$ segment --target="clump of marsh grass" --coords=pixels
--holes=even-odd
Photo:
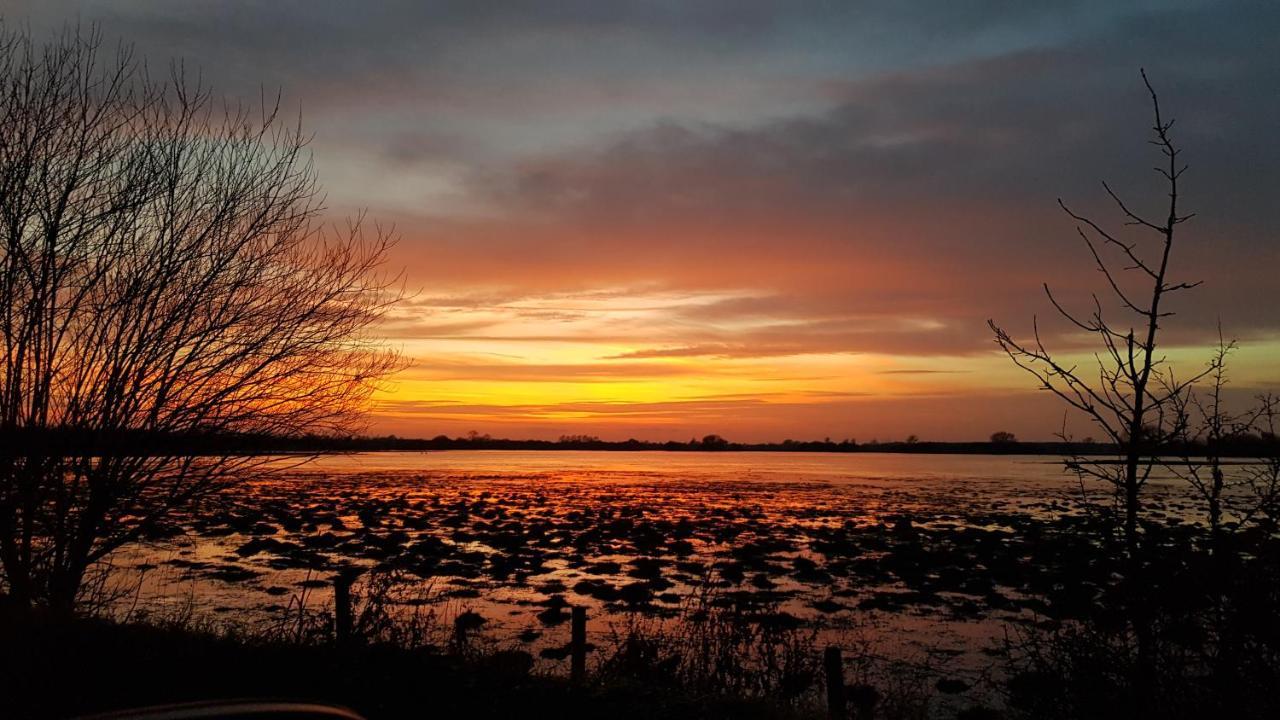
[[[851,716],[906,720],[930,717],[938,670],[927,663],[901,663],[878,654],[868,636],[855,626],[838,627],[795,617],[778,602],[752,602],[727,591],[717,583],[706,582],[690,591],[673,617],[659,618],[634,611],[612,625],[601,648],[594,679],[599,685],[634,684],[673,688],[696,697],[735,698],[771,704],[806,717],[822,711],[826,681],[821,652],[826,644],[835,644],[845,650],[845,680]]]

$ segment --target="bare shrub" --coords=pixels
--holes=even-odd
[[[271,469],[266,460],[237,452],[236,436],[352,432],[377,384],[399,361],[368,329],[400,294],[380,272],[390,235],[357,219],[333,231],[321,225],[322,201],[302,128],[277,121],[278,100],[254,107],[225,105],[178,64],[159,77],[127,47],[104,53],[98,32],[73,30],[42,44],[23,31],[0,29],[0,439],[0,565],[8,594],[20,603],[72,608],[88,569],[115,549],[160,530],[173,509],[188,506],[247,474]]]

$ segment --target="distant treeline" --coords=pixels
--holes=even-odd
[[[987,454],[1104,454],[1113,451],[1109,446],[1097,443],[1029,442],[983,442],[873,441],[860,443],[854,440],[786,440],[779,442],[749,443],[732,442],[715,435],[684,441],[644,441],[633,439],[622,441],[609,441],[587,436],[569,436],[556,440],[512,440],[486,436],[450,438],[442,435],[428,440],[415,441],[425,450],[501,449],[516,450],[597,450],[601,451],[740,452],[810,452],[843,453],[869,452]],[[367,438],[376,442],[380,438]]]
[[[732,442],[716,434],[686,441],[653,442],[634,438],[611,442],[592,436],[564,436],[558,439],[508,439],[473,433],[460,437],[407,438],[394,436],[310,436],[282,437],[265,434],[201,434],[107,433],[62,429],[38,433],[21,430],[0,434],[0,455],[18,456],[99,455],[259,455],[277,452],[358,452],[456,450],[571,450],[709,452],[914,452],[920,454],[1021,455],[1113,455],[1117,448],[1102,442],[1020,442],[1008,433],[995,433],[991,442],[933,442],[911,437],[897,441],[858,442],[853,439],[813,439],[809,442],[790,439],[780,442]],[[1280,439],[1249,434],[1222,440],[1217,455],[1224,457],[1272,457],[1280,455]],[[1152,447],[1147,451],[1157,455],[1203,455],[1203,446]]]
[[[750,443],[732,442],[718,435],[708,435],[701,439],[659,442],[631,439],[623,441],[606,441],[593,436],[574,435],[562,437],[558,440],[513,440],[473,434],[454,438],[442,435],[430,439],[408,441],[392,436],[385,438],[363,438],[359,441],[391,443],[387,449],[402,449],[398,443],[412,442],[414,447],[405,449],[440,450],[488,449],[531,450],[671,451],[823,452],[834,453],[876,452],[935,454],[981,454],[1108,455],[1117,452],[1113,445],[1090,440],[1078,442],[1048,441],[1023,442],[1012,439],[959,442],[924,441],[911,437],[905,440],[859,442],[855,440],[785,440],[780,442]],[[1269,457],[1280,454],[1280,442],[1275,438],[1244,436],[1221,443],[1218,454],[1227,457]],[[1157,455],[1203,455],[1202,447],[1154,447],[1150,450]]]
[[[99,433],[84,431],[61,430],[41,432],[9,432],[0,437],[0,455],[89,455],[112,456],[151,455],[202,455],[397,451],[484,450],[570,450],[704,452],[713,451],[854,453],[859,452],[949,454],[1109,455],[1117,452],[1114,446],[1089,440],[1078,442],[1018,442],[1010,433],[995,433],[991,441],[955,442],[924,441],[911,436],[904,440],[859,442],[853,439],[791,440],[762,443],[738,443],[713,434],[684,441],[607,441],[591,435],[565,435],[557,440],[509,439],[474,433],[459,437],[407,438],[395,436],[332,436],[312,435],[285,437],[266,435],[160,435],[145,433]],[[1280,440],[1270,436],[1241,435],[1221,441],[1217,454],[1222,457],[1274,457],[1280,454]],[[1204,454],[1203,446],[1154,446],[1147,451],[1156,455],[1195,456]]]

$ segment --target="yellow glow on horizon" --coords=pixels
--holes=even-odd
[[[585,433],[620,439],[633,434],[669,438],[708,430],[732,434],[740,428],[761,426],[761,418],[778,418],[767,432],[798,436],[839,435],[860,407],[876,408],[866,423],[894,424],[893,402],[924,403],[990,396],[1026,397],[1035,394],[1034,382],[996,350],[965,355],[898,354],[827,351],[828,338],[809,334],[805,324],[771,316],[767,310],[721,318],[706,310],[736,299],[732,292],[687,296],[618,292],[570,298],[556,297],[429,311],[423,337],[412,337],[413,324],[406,324],[402,350],[413,362],[377,400],[376,423],[415,435],[461,434],[461,427],[513,437]],[[1280,354],[1280,339],[1247,344],[1233,357],[1233,381],[1245,385],[1271,377]],[[871,333],[946,331],[944,324],[922,317],[868,319]],[[1195,372],[1210,355],[1207,348],[1171,348],[1166,353],[1182,372]],[[1071,362],[1093,363],[1087,352],[1070,355]],[[979,438],[992,430],[981,427],[967,431]]]

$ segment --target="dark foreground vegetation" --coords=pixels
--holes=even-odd
[[[190,612],[114,622],[86,611],[75,616],[7,604],[0,613],[0,691],[8,718],[57,718],[123,707],[211,698],[268,697],[319,700],[349,706],[371,718],[444,717],[797,718],[827,716],[823,648],[833,644],[843,649],[844,718],[960,718],[1268,718],[1280,713],[1280,699],[1271,691],[1280,681],[1280,544],[1272,527],[1232,528],[1214,538],[1204,528],[1169,517],[1142,522],[1143,562],[1136,568],[1125,558],[1122,526],[1100,515],[1025,524],[1013,534],[901,525],[857,534],[825,549],[837,561],[808,572],[833,572],[871,562],[890,578],[906,579],[906,592],[874,596],[883,610],[908,613],[969,597],[968,604],[1018,610],[1005,640],[987,648],[990,663],[976,674],[948,677],[931,668],[874,654],[855,631],[819,620],[805,621],[714,573],[673,612],[657,617],[646,603],[631,603],[626,619],[591,633],[586,674],[580,683],[570,683],[562,661],[569,648],[544,648],[540,654],[486,632],[486,618],[470,610],[447,616],[434,605],[416,604],[409,575],[390,569],[366,572],[354,586],[351,619],[342,621],[332,605],[308,609],[292,604],[270,623],[210,621]],[[1019,587],[979,595],[990,580]],[[1135,612],[1148,632],[1140,647],[1133,629]]]
[[[798,715],[791,708],[766,702],[703,697],[674,691],[671,686],[622,677],[573,689],[566,679],[533,674],[528,654],[501,651],[447,652],[431,648],[406,649],[384,644],[347,647],[299,641],[278,636],[229,634],[178,626],[122,625],[95,619],[71,619],[9,609],[0,620],[5,652],[0,655],[0,693],[7,718],[60,718],[115,709],[200,700],[254,697],[322,701],[353,708],[371,720],[425,717],[508,718],[643,718],[666,717],[784,718]]]
[[[534,655],[485,637],[481,616],[465,611],[445,624],[431,611],[422,609],[392,618],[388,613],[398,597],[387,576],[375,576],[360,587],[349,629],[340,631],[332,608],[290,615],[281,622],[251,630],[201,624],[187,615],[132,624],[11,607],[0,610],[0,635],[7,652],[0,656],[0,686],[8,718],[56,718],[162,703],[253,697],[318,701],[351,707],[372,720],[412,717],[531,718],[808,718],[827,714],[817,692],[823,681],[823,665],[811,651],[816,633],[780,613],[719,608],[705,602],[662,630],[637,616],[582,646],[592,652],[591,669],[575,679],[536,668]],[[886,695],[865,682],[848,687],[855,707],[883,709],[882,717],[924,717],[927,698],[913,686],[897,685]],[[849,669],[854,677],[868,678],[868,669],[854,662]],[[70,684],[75,693],[59,691]]]

